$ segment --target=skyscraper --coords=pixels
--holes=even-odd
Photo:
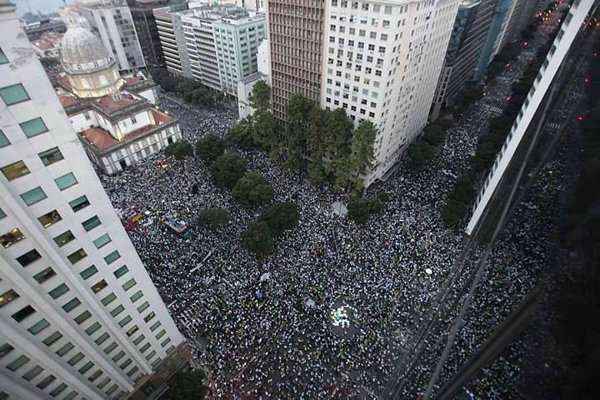
[[[0,399],[33,400],[52,398],[61,400],[94,399],[116,399],[138,390],[148,393],[161,389],[161,377],[165,368],[184,363],[184,339],[168,312],[125,231],[66,117],[65,112],[21,28],[13,7],[5,0],[0,0],[0,116],[0,368]]]
[[[280,119],[284,119],[287,112],[287,106],[290,94],[299,93],[316,102],[320,102],[324,21],[325,5],[331,0],[268,0],[267,11],[269,41],[271,48],[272,108],[274,116]]]

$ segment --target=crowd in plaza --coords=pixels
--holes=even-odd
[[[375,398],[389,388],[399,358],[409,350],[431,311],[431,305],[467,243],[463,234],[445,229],[440,212],[444,197],[465,167],[489,118],[499,114],[502,103],[532,50],[522,56],[448,131],[447,140],[430,166],[415,172],[402,161],[393,177],[369,189],[367,197],[382,192],[390,194],[383,213],[372,217],[366,225],[360,226],[334,213],[333,202],[348,199],[325,188],[317,188],[300,176],[281,168],[261,152],[236,150],[248,161],[248,170],[258,170],[273,186],[275,201],[294,201],[300,208],[300,225],[279,240],[275,254],[260,262],[241,245],[240,235],[262,210],[249,210],[234,202],[229,191],[216,188],[206,164],[194,157],[178,161],[160,154],[113,177],[101,177],[114,206],[122,215],[131,238],[168,308],[193,347],[194,363],[210,370],[212,392],[216,399],[235,394],[238,398],[277,399]],[[549,239],[553,196],[558,192],[560,167],[556,165],[555,174],[544,174],[534,189],[544,193],[538,205],[518,208],[503,236],[494,247],[487,274],[442,375],[444,383],[532,287],[551,256]],[[163,95],[160,106],[178,118],[184,138],[192,143],[207,133],[223,137],[235,122],[234,112],[221,109],[192,109]],[[444,329],[426,339],[426,348],[400,398],[412,398],[422,392],[445,342]],[[519,366],[508,362],[505,373],[485,373],[469,389],[487,399],[501,398],[509,387],[502,380],[515,374]],[[210,207],[226,208],[232,214],[232,221],[217,233],[197,224],[199,210]],[[477,263],[467,262],[464,273],[452,286],[450,298],[461,296]],[[348,328],[333,326],[331,315],[344,306],[352,307]],[[183,221],[190,227],[179,235],[162,222],[168,217]],[[454,308],[443,320],[449,324],[456,312]],[[143,218],[132,224],[126,220],[134,214]]]

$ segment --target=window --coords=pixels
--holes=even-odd
[[[105,332],[95,340],[95,342],[97,345],[101,345],[103,343],[109,338],[109,334]]]
[[[121,257],[118,251],[116,250],[104,257],[104,259],[107,265],[109,265]]]
[[[84,374],[91,369],[94,365],[94,363],[90,361],[87,362],[87,363],[82,366],[79,370],[79,371],[82,375]]]
[[[126,326],[130,321],[131,323],[132,317],[128,315],[120,321],[119,320],[119,325],[122,327]]]
[[[137,307],[137,311],[140,313],[141,313],[149,307],[149,303],[150,302],[146,301],[144,303]]]
[[[68,362],[71,366],[74,366],[81,361],[84,357],[84,355],[80,352],[79,351],[76,355],[71,358]]]
[[[87,379],[91,382],[94,382],[96,380],[103,374],[102,370],[97,370]]]
[[[56,272],[50,267],[49,267],[32,276],[39,284],[41,284],[47,281],[53,277],[56,276]]]
[[[52,397],[56,397],[57,396],[65,390],[66,390],[67,386],[65,383],[62,383],[59,385],[50,392],[50,394]]]
[[[131,279],[122,285],[123,289],[126,291],[127,291],[131,288],[136,285],[136,283],[135,279],[131,278],[133,279]]]
[[[17,84],[1,88],[0,89],[0,97],[4,102],[8,106],[13,105],[22,102],[30,100],[29,96],[22,84]]]
[[[115,362],[119,361],[119,360],[125,356],[125,352],[123,351],[119,351],[116,355],[112,357],[112,360]]]
[[[114,293],[110,293],[110,294],[104,297],[101,301],[104,306],[106,306],[113,302],[116,298],[116,296]]]
[[[0,148],[8,146],[10,143],[10,142],[1,129],[0,131]]]
[[[163,348],[168,344],[172,341],[170,340],[172,339],[168,338],[167,339],[160,343]]]
[[[79,273],[83,279],[87,279],[96,274],[97,271],[98,273],[98,267],[97,269],[95,265],[91,265]]]
[[[85,321],[91,317],[91,313],[87,310],[85,311],[74,318],[75,322],[79,323],[77,324],[81,324]]]
[[[81,301],[76,297],[67,302],[62,307],[67,313],[71,311],[77,307],[81,304]]]
[[[111,343],[111,344],[104,349],[104,351],[106,354],[110,354],[113,350],[117,348],[117,344],[114,342]]]
[[[69,173],[55,179],[55,182],[57,186],[61,191],[65,190],[70,187],[76,185],[78,182],[73,173]]]
[[[56,380],[56,377],[53,375],[49,375],[36,385],[39,389],[44,389],[49,386],[52,382]]]
[[[90,205],[90,204],[86,196],[85,195],[80,197],[79,197],[74,200],[70,201],[69,204],[74,212],[77,212],[86,207]]]
[[[105,280],[103,278],[102,280],[93,285],[91,288],[94,293],[98,293],[99,292],[106,287],[107,287],[107,284]]]
[[[100,219],[96,216],[93,217],[83,222],[82,225],[86,231],[90,231],[101,224],[101,223]]]
[[[0,308],[8,304],[14,300],[20,297],[18,293],[12,289],[9,289],[9,290],[5,292],[0,295]]]
[[[97,321],[95,322],[87,328],[85,330],[86,334],[90,336],[92,335],[101,328],[101,324]]]
[[[131,365],[132,361],[131,359],[128,359],[120,365],[120,368],[124,370],[125,369],[130,365]]]
[[[144,317],[144,321],[147,323],[155,317],[155,312],[152,312],[150,313],[146,316]]]
[[[143,353],[150,348],[150,343],[148,343],[144,344],[140,349],[140,352]]]
[[[13,229],[3,235],[0,236],[0,244],[1,244],[3,248],[7,248],[18,242],[23,239],[24,239],[24,235],[22,233],[19,228],[13,228]]]
[[[143,292],[140,290],[135,293],[135,294],[130,297],[131,302],[134,303],[142,297],[143,297]]]
[[[54,299],[56,299],[60,297],[69,291],[69,289],[67,285],[63,283],[58,286],[47,293]]]
[[[1,48],[0,51],[0,65],[3,64],[5,64],[9,62],[8,59],[5,54],[2,50]]]
[[[56,353],[58,355],[61,357],[62,357],[72,350],[74,347],[74,345],[73,344],[69,342],[62,346]]]
[[[50,325],[47,320],[43,319],[42,319],[36,323],[27,330],[31,333],[31,334],[36,335],[44,330],[48,327],[50,326]]]
[[[45,339],[44,338],[43,342],[46,346],[50,346],[52,345],[62,338],[63,336],[60,332],[56,331],[53,333]]]
[[[0,359],[4,357],[8,354],[13,350],[14,350],[14,347],[7,343],[3,343],[5,344],[0,345]]]
[[[17,162],[7,165],[1,168],[2,172],[8,181],[11,181],[22,176],[26,175],[30,173],[30,171],[23,161],[17,161]]]
[[[123,305],[118,305],[117,307],[113,309],[110,313],[112,317],[116,317],[117,316],[126,309],[124,307]]]
[[[42,372],[43,372],[43,368],[40,368],[42,367],[36,365],[24,374],[23,377],[26,381],[30,381],[34,379],[36,377]]]
[[[19,124],[22,130],[26,137],[31,138],[46,132],[49,131],[42,119],[42,118],[36,118]]]
[[[161,324],[160,321],[157,321],[157,322],[153,324],[150,328],[150,329],[153,333]],[[159,339],[158,336],[157,339]]]
[[[129,271],[126,265],[121,266],[121,267],[114,271],[114,274],[117,279],[129,272]]]
[[[159,333],[155,335],[155,338],[158,340],[163,337],[166,333],[166,330],[162,329]]]
[[[151,359],[156,355],[156,351],[153,350],[153,351],[148,354],[145,358],[149,361]]]
[[[23,355],[22,355],[6,366],[7,369],[14,372],[29,362],[30,360],[27,356]]]
[[[130,377],[138,371],[140,369],[136,366],[135,366],[126,374]]]
[[[93,241],[94,245],[99,249],[111,242],[111,239],[109,235],[108,234],[104,234]]]
[[[74,391],[73,391],[68,394],[68,395],[63,398],[63,400],[73,400],[78,396],[78,392]]]
[[[43,227],[46,228],[62,220],[62,218],[58,212],[58,211],[54,210],[38,218],[38,220]]]
[[[133,344],[137,346],[138,345],[145,339],[145,336],[142,334],[139,336],[134,340],[133,339]]]
[[[87,254],[81,247],[80,249],[74,252],[67,256],[67,257],[72,264],[75,264],[87,256]]]
[[[47,196],[41,187],[37,187],[33,189],[21,194],[20,196],[25,203],[26,205],[30,206],[34,204],[47,198]]]
[[[69,230],[68,230],[57,236],[53,239],[57,245],[57,246],[61,247],[75,239],[75,238],[71,231]]]
[[[126,333],[128,337],[130,337],[136,333],[139,329],[140,328],[136,325],[135,325],[129,329]]]
[[[64,159],[64,158],[58,147],[55,147],[48,150],[38,153],[38,155],[40,159],[45,166],[48,166],[53,164],[59,161]]]
[[[33,249],[28,252],[24,254],[17,258],[17,260],[20,264],[22,267],[26,267],[35,261],[41,258],[41,256],[37,250]]]

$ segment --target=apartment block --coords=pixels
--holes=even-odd
[[[0,398],[14,400],[37,400],[42,399],[77,400],[121,399],[142,394],[146,398],[160,395],[166,384],[161,380],[173,367],[187,364],[184,340],[148,275],[65,114],[64,109],[24,33],[11,5],[5,0],[0,0],[0,28],[4,34],[0,38],[0,371]]]

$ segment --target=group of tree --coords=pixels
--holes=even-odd
[[[293,229],[298,225],[299,219],[299,210],[295,203],[287,202],[285,203],[277,203],[264,212],[258,220],[250,224],[247,229],[242,235],[242,242],[245,247],[260,259],[267,257],[273,253],[275,249],[275,240],[279,237],[283,235],[285,231]]]
[[[364,224],[368,222],[370,216],[380,214],[384,209],[385,205],[389,200],[389,194],[385,192],[380,192],[375,198],[369,199],[358,196],[353,196],[348,204],[348,218],[359,224]]]
[[[231,220],[231,216],[228,210],[221,208],[208,208],[200,210],[199,215],[198,222],[202,225],[207,227],[212,230],[216,231],[228,224]]]
[[[212,107],[222,103],[226,100],[222,92],[208,87],[195,80],[180,76],[176,77],[167,70],[163,68],[154,68],[150,72],[155,82],[160,85],[163,90],[172,93],[181,98],[189,104],[198,105],[206,107]]]
[[[165,149],[166,154],[173,157],[178,160],[181,160],[190,156],[193,156],[194,152],[193,146],[185,140],[182,140],[169,144]]]
[[[362,120],[356,127],[343,109],[337,109],[333,111],[321,109],[315,102],[299,94],[292,95],[289,100],[286,125],[276,122],[269,108],[270,98],[270,88],[265,82],[257,82],[249,99],[254,110],[253,116],[239,122],[230,130],[229,139],[244,148],[260,148],[270,153],[272,157],[289,168],[306,174],[313,183],[318,185],[328,183],[343,191],[362,190],[364,176],[374,166],[374,143],[377,132],[375,126],[367,120]]]
[[[192,369],[190,370],[177,372],[173,377],[170,383],[169,396],[169,400],[201,400],[205,398],[208,392],[208,388],[206,385],[206,375],[202,370],[196,369],[197,370]]]
[[[420,169],[437,155],[440,147],[446,140],[446,133],[448,126],[443,124],[434,122],[426,126],[421,137],[410,144],[407,150],[411,165],[416,169]]]

